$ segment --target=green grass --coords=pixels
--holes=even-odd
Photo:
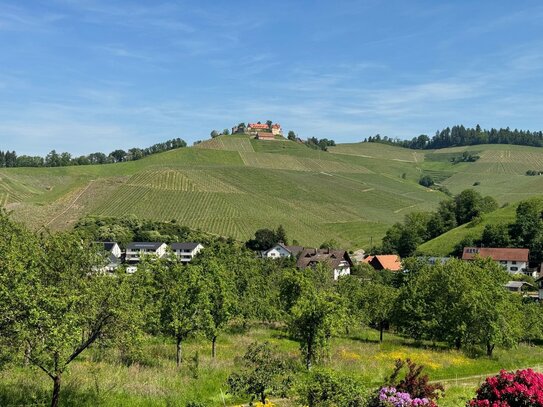
[[[287,337],[282,330],[260,327],[256,327],[245,333],[229,333],[219,337],[216,361],[210,358],[210,343],[202,339],[192,339],[184,345],[185,362],[181,368],[175,368],[175,344],[169,339],[151,338],[146,341],[139,362],[128,367],[120,363],[116,354],[103,350],[93,349],[73,364],[63,378],[62,406],[95,406],[184,406],[189,401],[202,401],[211,407],[238,405],[246,400],[233,397],[226,392],[225,381],[229,374],[237,369],[236,357],[241,356],[251,342],[268,340],[284,355],[293,358],[299,358],[298,345]],[[474,390],[486,375],[497,373],[501,368],[510,369],[539,366],[543,353],[543,348],[525,345],[509,351],[497,350],[493,358],[470,359],[458,351],[416,345],[410,340],[390,334],[385,334],[385,342],[378,344],[378,332],[368,329],[355,331],[352,335],[333,339],[329,358],[323,365],[358,379],[367,389],[374,389],[382,383],[383,378],[389,375],[397,358],[408,358],[426,366],[426,371],[432,380],[445,380],[446,397],[438,404],[443,407],[459,406],[474,395]],[[0,373],[0,406],[31,405],[36,406],[47,405],[51,386],[50,380],[40,371],[27,367],[14,367]],[[190,367],[192,358],[198,352],[200,359],[197,379]],[[276,400],[276,406],[294,406],[292,402],[285,400]]]
[[[433,210],[447,195],[418,186],[418,181],[423,174],[428,174],[455,194],[467,188],[475,188],[483,194],[494,196],[500,204],[518,202],[543,190],[543,177],[530,177],[523,175],[527,169],[543,169],[543,150],[538,148],[500,145],[466,147],[429,151],[417,151],[375,143],[340,144],[327,152],[311,149],[302,144],[282,139],[270,141],[255,140],[244,135],[218,137],[204,142],[193,148],[184,148],[150,156],[138,161],[106,165],[57,168],[26,168],[0,169],[0,201],[14,216],[35,228],[46,226],[53,229],[67,229],[81,217],[89,214],[115,216],[135,214],[143,218],[169,221],[173,219],[190,227],[243,240],[249,239],[256,229],[284,225],[290,238],[306,245],[317,245],[332,238],[347,248],[368,247],[371,241],[379,242],[387,228],[411,211]],[[463,151],[476,152],[481,157],[477,162],[452,165],[449,158]]]

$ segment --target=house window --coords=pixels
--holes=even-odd
[[[518,267],[512,266],[511,268],[510,266],[510,271],[518,271]]]
[[[507,261],[502,261],[504,260],[500,261],[500,263],[504,265],[507,264]]]
[[[518,263],[516,261],[512,261],[512,264],[515,265]]]

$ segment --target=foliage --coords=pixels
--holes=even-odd
[[[506,291],[503,286],[509,277],[500,265],[489,259],[469,262],[452,259],[446,263],[430,266],[424,261],[410,260],[406,266],[409,271],[405,285],[401,288],[394,312],[394,320],[398,328],[414,339],[426,339],[434,341],[443,341],[459,349],[464,345],[469,353],[480,353],[483,348],[490,357],[496,345],[508,348],[515,345],[522,335],[520,298]]]
[[[435,183],[435,182],[432,177],[428,175],[424,175],[419,179],[419,183],[420,185],[425,187],[428,188],[434,185]]]
[[[331,370],[318,369],[311,372],[302,377],[295,385],[295,393],[300,404],[310,407],[334,407],[338,406],[345,407],[362,407],[366,405],[366,391],[359,381],[354,380],[352,377],[335,372]]]
[[[305,142],[305,144],[309,147],[313,149],[319,149],[323,151],[327,151],[328,147],[335,146],[336,144],[334,140],[330,140],[325,138],[321,139],[320,139],[313,137],[309,137]]]
[[[254,239],[247,240],[246,245],[249,249],[256,251],[264,251],[270,249],[278,243],[288,244],[288,241],[285,229],[282,225],[278,225],[280,226],[275,230],[267,229],[267,228],[256,230]]]
[[[230,393],[241,395],[251,396],[251,404],[255,399],[259,400],[262,404],[266,404],[266,399],[268,395],[276,395],[280,397],[285,397],[291,381],[290,373],[291,369],[287,362],[277,352],[267,341],[261,344],[255,342],[249,345],[247,351],[241,359],[241,370],[230,375],[227,380]]]
[[[187,145],[185,141],[178,138],[155,144],[145,149],[133,148],[127,151],[116,149],[108,155],[100,152],[92,153],[86,156],[72,157],[71,154],[66,152],[58,153],[54,150],[50,151],[45,157],[24,155],[18,156],[15,151],[0,151],[0,167],[55,167],[79,165],[88,165],[105,164],[126,161],[137,160],[149,155],[184,147]]]
[[[104,344],[118,344],[131,341],[139,333],[141,325],[141,291],[135,281],[125,274],[110,276],[102,274],[96,265],[100,263],[100,255],[89,248],[89,243],[81,240],[77,235],[66,233],[53,235],[45,234],[35,235],[19,230],[15,237],[25,237],[24,242],[17,250],[24,246],[24,254],[29,258],[23,268],[15,253],[4,252],[3,256],[13,259],[0,265],[0,281],[15,290],[3,293],[7,295],[6,308],[7,321],[0,327],[2,335],[9,334],[11,338],[7,344],[12,352],[21,351],[27,361],[48,375],[53,382],[52,406],[58,405],[60,395],[61,379],[69,364],[94,343],[100,341]],[[2,214],[0,228],[3,233],[17,231]]]
[[[340,298],[336,293],[318,291],[313,288],[303,293],[290,310],[291,314],[288,322],[289,330],[294,340],[298,341],[303,355],[306,368],[310,369],[313,363],[328,349],[330,338],[341,324],[343,316],[343,306]]]
[[[484,130],[478,125],[474,128],[467,128],[462,125],[457,125],[436,132],[435,136],[430,139],[427,135],[423,135],[416,137],[411,140],[402,140],[385,137],[381,138],[379,134],[374,137],[370,137],[364,141],[390,144],[415,149],[436,149],[457,146],[464,146],[486,144],[508,144],[523,145],[539,147],[543,146],[543,132],[534,132],[505,128]]]
[[[519,407],[543,407],[543,374],[535,372],[530,369],[525,370],[519,370],[514,373],[503,370],[496,376],[487,378],[477,391],[477,396],[466,405],[475,407],[496,406]]]

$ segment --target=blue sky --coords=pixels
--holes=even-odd
[[[235,1],[180,1],[46,0],[0,1],[0,149],[14,149],[21,154],[44,154],[53,149],[79,154],[148,145],[178,136],[190,142],[208,137],[211,129],[223,129],[241,121],[274,120],[303,137],[328,137],[340,142],[358,141],[375,134],[408,139],[422,133],[432,135],[437,129],[456,124],[541,130],[543,115],[543,4],[539,1]]]

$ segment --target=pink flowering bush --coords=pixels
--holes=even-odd
[[[382,387],[379,392],[379,406],[386,407],[437,407],[435,403],[427,398],[414,398],[407,392],[398,391],[395,387]]]
[[[467,406],[472,407],[543,407],[543,374],[535,372],[530,369],[525,370],[519,370],[514,373],[503,370],[496,376],[487,378],[477,391],[477,396],[468,402]]]

